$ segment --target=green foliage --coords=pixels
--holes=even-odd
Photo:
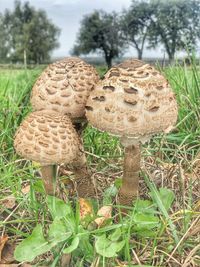
[[[9,54],[11,43],[9,32],[9,30],[7,18],[7,12],[5,12],[5,15],[4,15],[0,13],[0,62],[6,63],[8,60],[9,59],[5,56]]]
[[[133,46],[136,50],[138,54],[138,59],[142,59],[143,52],[145,44],[146,41],[149,35],[150,28],[152,27],[152,21],[153,11],[148,1],[143,1],[133,0],[131,5],[128,9],[123,11],[121,21],[121,26],[123,31],[124,37],[125,42],[128,42],[129,45]]]
[[[179,244],[179,238],[177,233],[176,228],[169,215],[167,209],[169,209],[170,205],[173,202],[174,198],[174,193],[167,189],[161,189],[158,191],[154,183],[150,181],[149,181],[148,177],[144,174],[144,178],[151,192],[151,195],[154,202],[157,206],[160,211],[165,218],[169,224],[170,228],[177,246],[178,242]]]
[[[70,253],[77,249],[78,245],[79,245],[80,239],[78,236],[75,236],[71,243],[68,247],[63,250],[63,253],[69,254]]]
[[[78,55],[83,54],[87,54],[91,52],[99,52],[103,53],[106,62],[109,68],[112,64],[112,59],[119,56],[123,51],[124,43],[120,29],[119,21],[116,13],[111,13],[109,14],[102,11],[96,11],[91,14],[87,16],[85,16],[81,22],[81,26],[77,40],[72,52],[73,54]]]
[[[170,60],[174,59],[175,52],[184,49],[193,49],[196,45],[200,35],[200,30],[199,32],[200,24],[200,2],[197,0],[171,0],[167,1],[157,0],[152,0],[150,3],[150,7],[154,12],[152,18],[152,25],[151,29],[149,33],[149,42],[151,47],[155,47],[159,44],[162,44],[165,48]]]
[[[102,11],[96,11],[84,17],[81,22],[81,26],[76,44],[73,49],[73,53],[78,55],[101,51],[104,55],[108,66],[111,65],[112,58],[116,57],[129,45],[133,46],[136,50],[138,54],[138,58],[141,60],[146,41],[148,44],[148,48],[155,48],[162,44],[170,60],[174,59],[175,52],[182,50],[192,51],[196,46],[200,37],[200,2],[197,0],[171,0],[167,1],[157,0],[132,0],[131,6],[120,14],[117,15],[113,13],[108,14]]]
[[[37,225],[34,229],[31,235],[26,239],[22,242],[20,244],[16,249],[15,252],[15,259],[19,261],[32,261],[35,257],[44,253],[50,249],[47,242],[44,237],[43,234],[42,226],[41,225]]]
[[[110,258],[111,257],[116,257],[118,252],[124,247],[125,243],[125,241],[124,240],[120,241],[117,240],[121,237],[121,233],[115,233],[120,230],[116,229],[115,232],[106,237],[106,234],[101,235],[96,238],[95,246],[97,253],[104,257]]]
[[[96,253],[106,258],[116,257],[118,252],[122,250],[125,245],[125,240],[123,240],[123,236],[128,226],[131,226],[131,232],[133,235],[145,237],[155,237],[162,224],[158,216],[155,205],[157,202],[138,200],[135,203],[129,217],[125,219],[125,224],[115,224],[111,227],[113,223],[110,219],[109,224],[100,229],[93,230],[89,230],[88,226],[82,226],[77,211],[79,212],[79,208],[77,205],[77,210],[73,211],[70,203],[65,203],[61,200],[51,196],[48,196],[47,201],[48,208],[54,221],[49,226],[49,230],[45,237],[43,236],[42,225],[37,225],[30,236],[29,236],[18,245],[15,251],[15,258],[19,261],[32,261],[36,257],[51,250],[55,247],[58,247],[62,253],[73,253],[86,256],[85,257],[89,262],[92,258],[94,253],[92,249],[93,245],[93,239],[90,237],[93,236]],[[162,188],[160,191],[160,197],[168,208],[172,205],[172,191]],[[110,190],[111,196],[113,196],[112,190]],[[152,197],[154,200],[154,196],[152,193]]]
[[[33,7],[27,2],[22,5],[20,1],[15,1],[15,6],[13,11],[6,10],[5,14],[0,17],[0,25],[3,24],[3,27],[0,27],[0,36],[2,36],[0,43],[0,48],[4,47],[2,54],[0,59],[9,60],[13,62],[36,63],[41,63],[49,59],[50,53],[54,48],[58,47],[57,39],[60,31],[47,17],[46,13],[41,10],[37,10]]]

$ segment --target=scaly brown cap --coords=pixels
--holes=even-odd
[[[88,97],[91,91],[99,80],[99,77],[94,67],[88,64],[82,60],[78,58],[73,57],[69,57],[51,64],[46,68],[38,79],[33,87],[32,91],[31,102],[34,110],[41,110],[48,109],[56,111],[62,114],[66,114],[72,119],[77,119],[85,117],[85,105]]]
[[[86,115],[89,121],[93,126],[102,131],[107,131],[114,135],[120,136],[126,138],[131,138],[143,141],[151,135],[164,131],[169,131],[176,122],[177,118],[177,105],[174,94],[172,91],[168,82],[159,71],[157,71],[154,67],[139,60],[128,60],[111,68],[106,74],[103,80],[98,83],[95,89],[91,92],[86,105]]]
[[[70,119],[66,115],[62,115],[54,111],[46,110],[34,112],[27,116],[21,124],[17,131],[15,135],[14,146],[18,154],[24,158],[38,162],[40,162],[43,166],[63,163],[70,164],[82,155],[83,148],[78,136],[72,124]]]

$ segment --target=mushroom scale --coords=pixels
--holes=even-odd
[[[66,115],[62,115],[56,112],[48,110],[34,112],[27,116],[21,124],[17,131],[15,135],[14,146],[17,153],[24,158],[38,162],[40,162],[42,166],[58,164],[63,163],[70,164],[80,158],[83,153],[83,150],[81,142],[70,120]]]
[[[154,67],[139,60],[135,60],[131,59],[113,67],[107,72],[103,80],[99,81],[95,89],[91,92],[86,105],[86,115],[92,126],[102,131],[107,131],[114,135],[141,140],[144,136],[149,136],[169,129],[176,123],[177,117],[177,106],[174,94],[172,91],[168,82],[159,71],[157,71]]]
[[[93,89],[99,79],[97,72],[94,67],[89,64],[78,58],[73,57],[69,57],[49,65],[42,73],[34,85],[32,90],[31,101],[34,110],[39,110],[50,109],[60,113],[68,115],[72,119],[76,119],[85,117],[85,105],[88,97],[90,93]]]

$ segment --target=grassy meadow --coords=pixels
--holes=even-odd
[[[200,149],[200,68],[195,65],[189,67],[177,65],[162,70],[169,81],[176,95],[179,108],[179,118],[176,126],[171,133],[156,136],[148,143],[143,146],[140,188],[140,198],[136,201],[126,217],[122,217],[116,202],[116,194],[121,182],[123,157],[123,150],[118,139],[89,127],[84,130],[84,144],[89,164],[93,173],[93,177],[97,182],[99,198],[83,205],[88,214],[83,219],[80,215],[81,203],[77,201],[75,197],[68,198],[70,188],[70,182],[73,178],[73,174],[60,168],[60,187],[63,197],[63,202],[56,200],[52,210],[51,198],[46,199],[41,181],[38,164],[19,158],[13,148],[13,136],[21,121],[32,110],[29,102],[30,94],[33,83],[41,72],[43,68],[38,68],[27,70],[0,69],[0,214],[0,236],[8,236],[7,246],[12,252],[16,245],[25,238],[32,236],[31,243],[25,243],[21,249],[30,257],[31,266],[89,266],[94,267],[127,266],[153,266],[174,267],[179,266],[186,267],[191,266],[196,267],[200,266],[200,165],[196,156]],[[102,225],[94,224],[94,220],[97,216],[97,211],[102,207],[112,207],[112,212],[107,220],[103,221]],[[61,222],[56,214],[58,210],[68,215],[65,219],[66,232],[72,232],[70,236],[65,239],[58,239],[63,235],[62,231]],[[31,246],[34,242],[32,232],[34,228],[35,237],[39,232],[43,231],[44,237],[40,239],[35,257]],[[4,264],[16,262],[11,255],[8,262],[8,256],[4,255]],[[50,235],[55,243],[48,241],[49,247],[45,243]],[[99,68],[99,73],[103,74],[104,68]],[[58,230],[52,232],[56,225]]]

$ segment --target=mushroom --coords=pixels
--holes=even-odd
[[[85,107],[87,99],[99,79],[99,75],[94,67],[88,64],[79,58],[69,57],[49,65],[43,72],[36,82],[32,89],[31,102],[34,110],[42,110],[46,109],[53,110],[62,114],[68,115],[80,136],[84,128],[88,124],[85,115]],[[88,168],[78,170],[78,165],[75,169],[73,166],[73,171],[76,172],[79,178],[76,177],[78,191],[82,191],[82,186],[86,183],[85,178],[89,178],[88,192],[91,195],[93,184],[90,177],[91,175]],[[79,180],[82,175],[83,181]],[[93,194],[94,196],[94,189]]]
[[[83,129],[84,124],[86,123],[85,112],[85,107],[87,99],[90,93],[100,78],[95,68],[89,64],[88,64],[79,58],[73,57],[69,57],[49,65],[42,73],[34,85],[32,90],[31,101],[32,106],[34,110],[39,110],[50,109],[69,116],[76,128],[80,133]]]
[[[98,83],[95,89],[91,92],[86,105],[86,116],[93,127],[102,131],[106,131],[121,138],[121,142],[125,149],[124,168],[122,184],[119,194],[119,202],[124,205],[130,205],[138,193],[140,162],[140,144],[150,139],[152,135],[162,132],[170,132],[177,119],[177,105],[174,94],[171,89],[169,84],[162,74],[153,67],[139,60],[135,60],[131,59],[113,67],[107,72],[103,80]]]
[[[43,110],[34,112],[28,115],[21,124],[15,135],[14,146],[17,153],[24,158],[38,162],[41,164],[41,171],[44,183],[44,186],[47,194],[51,195],[55,195],[55,183],[53,182],[56,176],[56,165],[62,163],[74,165],[74,171],[76,168],[85,170],[87,167],[85,155],[83,151],[82,143],[68,116],[49,110]],[[86,180],[82,180],[83,184],[80,188],[79,195],[83,196],[87,193],[86,188],[89,182]],[[81,179],[79,172],[74,174],[80,179]]]

